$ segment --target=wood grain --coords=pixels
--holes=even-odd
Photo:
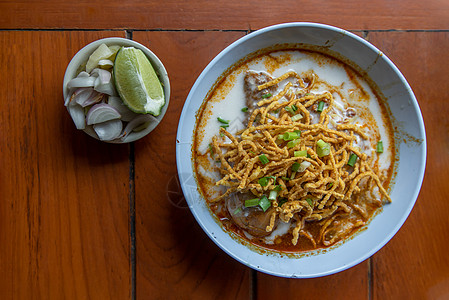
[[[124,32],[35,32],[12,31],[0,33],[0,42],[3,48],[0,54],[2,69],[0,77],[3,87],[0,91],[0,165],[2,169],[0,176],[0,294],[2,299],[125,299],[130,297],[130,274],[128,226],[128,147],[101,143],[76,130],[63,104],[62,83],[65,68],[75,52],[87,43],[101,37],[112,36],[124,36]]]
[[[176,134],[179,117],[186,97],[190,88],[202,70],[212,58],[228,45],[244,34],[239,32],[133,32],[133,39],[146,45],[159,56],[167,69],[171,80],[172,94],[167,113],[159,126],[148,136],[135,144],[136,203],[137,287],[136,295],[138,299],[147,299],[151,297],[157,299],[248,299],[250,291],[249,286],[250,273],[248,268],[235,261],[216,246],[199,227],[187,206],[178,182],[175,155]]]
[[[381,49],[399,68],[407,79],[415,93],[422,111],[426,129],[428,150],[426,172],[420,195],[412,212],[402,228],[394,238],[375,256],[373,262],[374,286],[374,299],[449,299],[449,256],[447,252],[449,245],[449,221],[447,217],[449,206],[447,199],[449,192],[449,126],[449,91],[449,74],[447,70],[449,63],[449,32],[390,33],[369,33],[368,39]]]
[[[347,0],[341,1],[298,1],[294,0],[272,1],[206,1],[202,0],[180,1],[173,0],[163,1],[155,1],[129,0],[124,6],[122,1],[113,0],[107,1],[91,1],[83,0],[79,1],[35,0],[22,1],[9,0],[0,2],[0,29],[23,28],[51,28],[61,29],[65,28],[102,29],[116,28],[137,29],[191,29],[195,30],[214,29],[238,29],[242,30],[255,29],[279,23],[304,21],[324,23],[350,30],[383,29],[449,29],[447,18],[449,11],[449,2],[444,0],[374,1]]]
[[[276,277],[268,275],[262,273],[258,273],[257,286],[257,291],[258,299],[275,299],[279,294],[286,299],[368,299],[369,292],[368,275],[369,262],[366,260],[358,265],[339,273],[323,277],[310,279],[292,279]]]

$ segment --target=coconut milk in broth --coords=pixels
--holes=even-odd
[[[248,107],[244,85],[244,79],[247,72],[264,72],[276,78],[290,71],[294,71],[307,81],[315,81],[314,88],[309,92],[317,94],[330,92],[334,99],[334,106],[330,113],[330,128],[344,120],[350,124],[357,124],[363,128],[369,137],[368,141],[357,140],[355,144],[361,151],[374,158],[373,164],[379,168],[379,174],[386,178],[391,179],[394,159],[394,149],[392,127],[385,108],[380,99],[367,82],[352,68],[336,59],[313,51],[293,49],[289,50],[275,51],[260,55],[246,61],[232,69],[221,80],[209,94],[197,117],[197,126],[193,146],[195,173],[201,194],[208,200],[223,192],[223,188],[214,186],[221,176],[216,170],[216,164],[207,153],[213,136],[219,134],[221,123],[217,121],[217,117],[230,121],[229,126],[226,130],[233,134],[244,128],[250,112],[243,112],[241,108]],[[251,235],[230,225],[226,212],[221,205],[214,204],[210,207],[227,229],[238,232],[242,237],[252,240]],[[285,234],[289,229],[289,224],[281,224],[269,235],[263,238],[261,243],[269,247],[277,236]],[[384,151],[381,155],[375,155],[376,143],[382,140]],[[277,93],[289,82],[297,79],[293,78],[282,81],[277,88]],[[319,113],[311,113],[311,123],[317,123],[319,119]],[[297,85],[298,90],[303,89]]]

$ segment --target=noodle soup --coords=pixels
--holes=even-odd
[[[381,99],[365,80],[353,69],[339,60],[314,51],[295,49],[284,49],[256,54],[231,68],[220,78],[203,103],[197,117],[196,127],[192,149],[195,175],[199,189],[210,209],[225,229],[256,245],[278,251],[298,252],[331,246],[346,239],[365,226],[384,204],[391,201],[387,191],[392,177],[395,151],[391,123]]]

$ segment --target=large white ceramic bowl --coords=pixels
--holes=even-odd
[[[378,49],[363,39],[347,31],[326,25],[310,23],[289,23],[268,27],[252,33],[234,42],[213,59],[200,75],[192,88],[185,103],[179,122],[176,150],[178,172],[183,191],[191,211],[202,228],[217,245],[238,261],[259,271],[278,276],[297,278],[305,278],[329,275],[349,268],[367,259],[387,243],[399,229],[405,221],[413,207],[419,193],[424,174],[426,158],[426,144],[424,123],[417,101],[407,81],[393,63]],[[376,216],[365,229],[340,245],[323,251],[313,251],[307,255],[283,255],[273,251],[259,251],[223,229],[219,222],[209,210],[204,200],[198,191],[192,168],[191,148],[195,122],[195,115],[206,95],[217,79],[228,67],[249,54],[272,45],[285,43],[301,43],[326,48],[351,62],[359,69],[371,78],[385,97],[392,115],[393,125],[398,128],[395,133],[395,141],[399,157],[396,167],[397,172],[391,192],[392,203],[384,206],[383,211]]]
[[[72,79],[76,77],[79,71],[80,66],[86,63],[92,53],[103,43],[109,46],[116,45],[130,47],[134,47],[143,51],[150,61],[163,86],[165,99],[165,104],[159,116],[156,117],[157,122],[152,122],[143,130],[136,132],[132,132],[124,139],[118,139],[106,142],[113,143],[127,143],[135,141],[145,136],[153,130],[157,126],[164,116],[168,108],[170,96],[170,84],[168,74],[164,66],[158,57],[153,52],[143,45],[135,41],[123,38],[114,37],[112,38],[106,38],[94,41],[84,47],[77,52],[67,66],[63,81],[63,95],[65,100],[70,91],[67,87],[67,83]],[[94,138],[99,139],[93,128],[87,127],[83,131]]]

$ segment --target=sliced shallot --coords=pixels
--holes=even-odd
[[[137,131],[140,131],[148,127],[150,122],[154,122],[159,123],[159,120],[153,116],[149,114],[144,114],[146,115],[139,115],[129,122],[126,126],[124,130],[123,134],[121,138],[123,139],[127,137],[129,134],[137,129]]]
[[[100,104],[95,104],[89,111],[87,114],[86,119],[88,125],[97,124],[116,119],[120,119],[121,115],[120,114],[116,109],[109,105],[105,103],[98,103]]]
[[[123,102],[120,97],[114,96],[109,96],[108,100],[108,104],[112,106],[120,113],[122,117],[121,118],[123,121],[128,122],[132,120],[138,116],[139,114],[136,113],[130,110]]]
[[[91,76],[89,77],[77,77],[71,80],[67,83],[67,87],[70,89],[72,88],[89,87],[93,87],[95,83],[96,78]]]
[[[86,125],[85,115],[83,106],[78,105],[75,101],[70,101],[70,102],[67,107],[69,113],[77,129],[85,129]]]
[[[97,68],[92,71],[92,76],[97,76],[97,77],[94,84],[94,88],[96,91],[110,95],[114,95],[115,94],[115,90],[111,79],[112,75],[109,71]]]
[[[103,96],[92,88],[88,87],[89,88],[80,88],[78,89],[73,93],[74,101],[83,107],[84,107],[100,102]]]
[[[113,120],[112,120],[101,123],[95,124],[94,123],[93,128],[101,141],[109,141],[113,140],[117,138],[121,135],[123,124],[121,120],[117,119]]]

